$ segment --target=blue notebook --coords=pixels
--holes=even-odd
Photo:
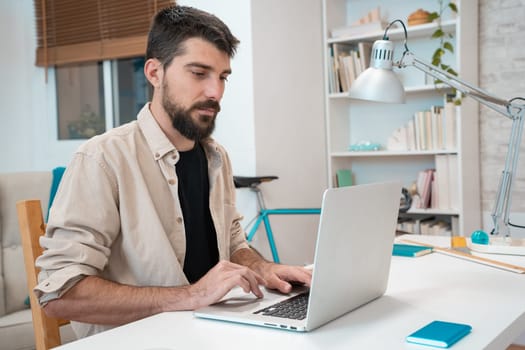
[[[406,337],[407,342],[432,346],[443,348],[447,348],[449,347],[471,332],[472,326],[464,324],[440,321],[434,321]]]
[[[415,245],[403,244],[399,244],[397,243],[393,245],[393,249],[392,254],[395,256],[416,257],[428,254],[432,252],[432,248],[431,247]]]

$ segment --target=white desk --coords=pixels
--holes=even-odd
[[[62,346],[61,350],[124,349],[156,350],[165,349],[311,349],[430,349],[426,347],[405,343],[405,336],[429,322],[436,319],[470,324],[473,328],[472,332],[453,346],[454,350],[469,349],[504,349],[525,330],[525,275],[510,272],[444,255],[435,253],[416,258],[393,257],[388,289],[384,296],[310,333],[299,333],[193,318],[192,312],[173,312],[160,314],[90,337]],[[515,264],[525,265],[525,259],[516,257]]]

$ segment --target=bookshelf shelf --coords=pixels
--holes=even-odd
[[[372,41],[383,38],[384,30],[380,31],[376,31],[360,35],[345,36],[341,37],[327,38],[327,43],[336,43],[352,41]],[[429,24],[424,24],[406,27],[409,38],[417,38],[430,37],[437,28],[437,23],[427,23]],[[399,40],[404,38],[404,32],[402,28],[394,28],[389,29],[388,35],[391,40]],[[442,28],[445,33],[454,33],[456,26],[456,19],[451,19],[442,22]]]
[[[425,156],[434,156],[438,154],[457,154],[457,150],[429,150],[427,151],[360,151],[332,152],[330,157],[346,157],[350,158],[354,157],[358,158],[359,157],[402,157]]]
[[[405,88],[405,93],[408,95],[413,95],[421,93],[432,92],[439,91],[440,89],[443,93],[448,92],[452,90],[451,88],[443,84],[422,84],[424,85],[410,86]],[[339,93],[330,93],[328,98],[335,99],[349,99],[348,93],[344,92]]]
[[[434,215],[447,215],[456,216],[460,214],[460,212],[456,210],[433,209],[412,209],[408,211],[407,210],[406,214],[413,214]]]
[[[379,6],[383,21],[388,23],[397,18],[406,22],[407,16],[422,6],[418,0],[391,0],[387,1],[353,0],[323,0],[325,61],[325,118],[327,138],[328,173],[330,186],[337,186],[337,170],[351,169],[354,184],[358,184],[391,180],[400,180],[405,188],[411,189],[420,181],[420,174],[431,169],[441,168],[440,183],[445,183],[450,193],[445,194],[435,189],[434,208],[411,208],[405,215],[433,215],[447,219],[453,223],[453,234],[468,235],[481,226],[479,166],[478,121],[479,115],[477,103],[470,99],[464,99],[459,107],[454,107],[455,118],[453,131],[455,140],[454,146],[441,147],[431,146],[421,147],[394,147],[390,141],[397,131],[415,118],[417,113],[446,105],[445,95],[452,92],[451,88],[442,84],[429,83],[423,73],[412,67],[394,70],[404,84],[408,102],[403,105],[372,103],[350,99],[346,90],[353,81],[346,59],[336,59],[335,55],[352,56],[351,62],[356,62],[354,50],[358,52],[357,60],[362,64],[363,46],[383,37],[385,30],[375,30],[358,35],[331,37],[332,30],[350,26]],[[477,85],[477,24],[478,0],[456,0],[459,11],[457,17],[445,13],[442,23],[442,29],[451,35],[455,52],[443,60],[455,69],[462,79]],[[430,38],[437,27],[436,23],[407,26],[407,44],[411,51],[422,59],[430,62],[432,54],[439,44],[438,40]],[[404,32],[401,27],[389,29],[388,36],[395,44],[394,60],[398,59],[403,51]],[[363,141],[381,144],[381,151],[349,151],[349,146]],[[438,11],[438,1],[425,3],[424,9],[431,12]],[[441,206],[437,200],[440,195],[445,204]],[[351,75],[344,78],[336,76],[342,73]],[[445,167],[447,174],[446,181],[442,179]],[[437,179],[437,170],[432,175]],[[339,79],[346,79],[345,84]]]

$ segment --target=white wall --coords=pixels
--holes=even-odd
[[[506,99],[520,96],[525,98],[525,39],[523,35],[525,12],[525,1],[521,0],[510,1],[500,0],[479,0],[479,15],[480,65],[479,70],[480,86],[496,96]],[[483,219],[485,230],[490,231],[493,227],[490,215],[493,209],[497,189],[501,173],[504,167],[504,156],[507,151],[507,147],[510,134],[511,121],[499,114],[485,107],[480,107],[481,184]],[[521,141],[521,159],[518,166],[512,198],[511,214],[510,218],[513,223],[525,226],[525,140]],[[513,236],[525,237],[525,229],[511,229]]]
[[[255,110],[256,172],[261,175],[278,175],[279,180],[263,185],[267,206],[276,208],[299,207],[320,207],[323,190],[327,187],[326,150],[325,142],[323,84],[322,6],[320,0],[271,0],[259,1],[253,0],[252,5],[252,14],[254,69],[254,102]],[[299,216],[271,216],[276,243],[282,261],[295,264],[312,263],[319,215]],[[266,248],[264,232],[259,232],[256,237],[262,241],[262,248]]]
[[[33,78],[38,72],[34,65],[34,49],[35,45],[34,20],[32,16],[33,4],[32,0],[13,1],[1,0],[0,5],[0,35],[2,46],[2,54],[0,58],[1,75],[0,98],[2,109],[0,128],[0,171],[11,171],[32,169],[35,158],[36,141],[35,114],[39,114],[39,110],[34,108],[32,101]]]

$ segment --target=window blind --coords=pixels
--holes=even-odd
[[[147,36],[152,18],[157,11],[174,4],[175,0],[34,0],[37,35],[36,66],[50,66],[130,57],[144,55],[146,50]]]

